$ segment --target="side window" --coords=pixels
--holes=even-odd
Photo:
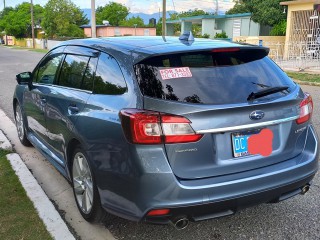
[[[88,65],[85,71],[82,84],[80,89],[92,91],[93,89],[93,85],[94,73],[96,69],[98,61],[98,58],[96,57],[91,57],[89,61]]]
[[[88,81],[92,81],[93,73],[94,69],[91,68],[89,63],[90,57],[86,56],[71,55],[67,55],[62,65],[61,71],[59,79],[58,85],[68,87],[80,89],[82,89],[83,83],[84,80],[85,82],[85,89],[92,91],[92,83],[90,88]]]
[[[35,78],[34,80],[38,83],[48,84],[52,84],[53,83],[58,69],[62,59],[63,59],[63,54],[58,54],[60,55],[55,55],[49,56],[44,62],[43,61],[39,67],[35,72]]]
[[[94,83],[94,93],[99,94],[117,95],[125,93],[127,91],[127,87],[121,70],[116,60],[111,56],[107,54],[103,53],[100,56],[96,72]]]

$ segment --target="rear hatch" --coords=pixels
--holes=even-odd
[[[301,102],[306,98],[307,113],[312,110],[308,99],[298,86],[271,60],[267,56],[267,50],[262,48],[236,47],[238,48],[218,48],[206,51],[179,53],[152,57],[144,60],[135,66],[136,73],[141,92],[144,96],[144,109],[163,114],[170,114],[184,117],[190,121],[190,125],[196,134],[202,134],[201,140],[181,143],[177,142],[164,143],[168,160],[175,175],[183,179],[197,179],[236,173],[259,168],[285,161],[296,156],[303,151],[309,118],[305,118],[297,124],[297,120],[301,112]],[[265,137],[248,140],[252,135],[259,136],[268,131],[272,136],[270,152],[262,154],[269,143]],[[259,150],[255,154],[248,149],[254,145]]]

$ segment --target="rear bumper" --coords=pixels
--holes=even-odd
[[[231,215],[242,209],[253,206],[263,203],[274,203],[282,201],[294,196],[300,194],[303,186],[309,185],[314,176],[315,175],[311,175],[311,176],[291,184],[273,189],[248,195],[226,200],[218,201],[206,204],[192,205],[181,207],[170,208],[170,214],[165,216],[153,217],[144,217],[143,221],[151,223],[162,224],[167,224],[176,220],[177,219],[186,218],[192,221],[198,221],[216,218]]]
[[[211,178],[195,180],[178,180],[170,170],[170,165],[164,167],[165,161],[161,162],[160,159],[155,161],[152,167],[143,165],[143,171],[140,176],[125,180],[118,178],[122,182],[115,185],[112,191],[99,187],[99,190],[103,206],[107,211],[124,218],[136,221],[143,221],[157,223],[167,223],[172,219],[181,216],[185,216],[191,220],[195,221],[223,216],[232,214],[240,209],[261,203],[274,202],[296,195],[300,192],[300,188],[309,183],[317,172],[318,168],[318,140],[314,129],[311,125],[308,130],[307,138],[304,151],[296,157],[271,166],[240,173]],[[162,217],[147,217],[147,214],[150,210],[163,208],[170,209],[170,214]],[[157,171],[150,171],[156,168]],[[121,187],[125,183],[125,188]],[[160,161],[161,165],[157,166]]]

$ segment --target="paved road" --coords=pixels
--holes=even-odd
[[[44,55],[43,53],[32,52],[25,50],[13,50],[0,46],[0,108],[4,110],[12,120],[13,119],[12,102],[12,95],[16,84],[15,75],[21,72],[28,71],[32,71],[35,66]]]
[[[181,239],[258,239],[303,239],[312,240],[320,239],[320,177],[318,173],[311,189],[305,196],[298,196],[278,204],[265,204],[244,210],[232,216],[206,221],[191,224],[185,231],[178,231],[170,226],[163,226],[140,224],[114,217],[107,222],[103,223],[106,228],[105,231],[110,231],[116,239],[135,239],[139,240],[146,239],[172,239],[176,240]],[[11,98],[15,86],[14,75],[19,72],[27,70],[31,70],[42,54],[15,50],[8,50],[0,47],[0,106],[12,119]],[[303,86],[303,89],[311,93],[314,100],[314,112],[313,121],[318,133],[320,133],[320,87]],[[64,200],[74,204],[74,200],[70,199],[71,195],[67,193]],[[61,206],[66,212],[66,216],[70,215],[70,211],[75,211]],[[80,234],[80,229],[78,233],[82,239],[87,239],[84,235]],[[42,173],[36,173],[40,179]],[[45,190],[50,187],[43,184]],[[70,216],[66,219],[70,222]],[[34,154],[38,154],[34,149]],[[86,224],[81,221],[82,225]]]

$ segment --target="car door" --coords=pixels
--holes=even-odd
[[[38,65],[35,69],[33,73],[33,86],[31,90],[26,90],[24,96],[24,107],[27,118],[29,128],[36,138],[42,142],[47,142],[46,119],[47,97],[51,90],[50,86],[51,86],[57,76],[58,70],[64,56],[63,51],[63,47],[55,50],[48,54]]]
[[[97,63],[98,53],[92,50],[82,47],[68,46],[65,50],[66,55],[62,64],[60,74],[52,87],[48,96],[47,117],[48,142],[57,156],[61,159],[66,159],[65,153],[66,145],[76,134],[74,131],[74,127],[79,116],[82,115],[86,103],[92,92],[93,86],[93,76]]]

